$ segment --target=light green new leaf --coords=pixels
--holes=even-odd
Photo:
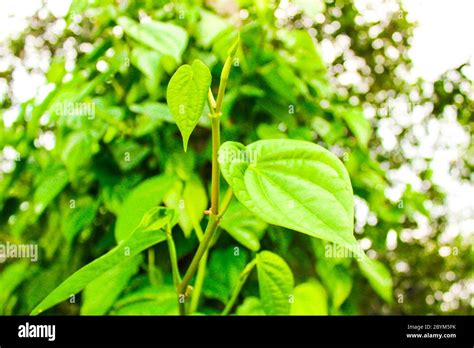
[[[180,27],[170,23],[157,22],[152,20],[145,23],[138,23],[127,17],[120,17],[117,21],[127,35],[131,37],[135,40],[145,45],[161,54],[172,56],[178,64],[181,62],[181,57],[187,45],[188,40],[188,36],[185,30]]]
[[[234,239],[244,246],[253,251],[258,251],[260,248],[260,240],[267,226],[265,222],[257,217],[237,200],[233,200],[223,217],[220,223],[220,227],[227,231]]]
[[[115,237],[117,242],[125,239],[130,235],[140,222],[144,214],[153,207],[161,203],[165,195],[171,188],[176,179],[170,175],[160,175],[148,179],[142,182],[130,192],[124,201],[120,209],[115,227]]]
[[[300,284],[294,288],[294,297],[293,302],[291,305],[291,315],[328,315],[327,296],[325,289],[319,282],[314,281],[310,281]]]
[[[393,299],[392,291],[393,283],[391,275],[388,269],[380,261],[374,260],[367,258],[358,261],[359,266],[363,275],[367,278],[370,284],[377,294],[382,298],[389,303],[392,303]]]
[[[155,207],[145,214],[141,222],[129,237],[107,253],[88,264],[77,271],[65,280],[34,308],[30,315],[36,315],[53,306],[65,300],[83,289],[94,280],[111,270],[114,267],[124,262],[131,262],[134,256],[146,249],[162,241],[166,240],[166,235],[162,228],[167,224],[172,222],[174,213],[173,210],[161,207]]]
[[[143,258],[141,254],[135,256],[129,261],[120,263],[97,278],[85,287],[83,295],[84,299],[81,308],[81,315],[103,315],[107,313],[128,283],[130,279],[138,270]]]
[[[237,142],[227,142],[222,145],[219,152],[219,161],[223,175],[233,190],[237,199],[258,217],[269,223],[281,226],[342,245],[362,255],[353,234],[354,203],[350,179],[344,165],[332,153],[318,145],[303,141],[279,139],[280,140],[260,140],[246,147]]]
[[[290,297],[293,292],[294,280],[291,270],[285,261],[278,255],[268,251],[262,251],[257,256],[257,266],[260,297],[263,309],[267,315],[288,315],[290,312]]]
[[[192,132],[196,126],[203,111],[211,81],[211,74],[207,66],[199,60],[195,60],[191,65],[182,65],[175,73],[170,80],[167,91],[167,103],[180,131],[182,135],[184,150],[186,151],[189,138]]]

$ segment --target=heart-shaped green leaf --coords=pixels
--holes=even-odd
[[[267,315],[289,315],[291,306],[290,297],[293,292],[294,280],[291,270],[285,261],[277,254],[267,251],[262,251],[257,256],[257,265],[260,299],[264,310]]]
[[[182,65],[175,73],[170,80],[167,91],[167,103],[182,135],[184,150],[186,151],[189,138],[192,132],[196,126],[203,111],[208,92],[211,82],[211,74],[207,66],[199,60],[195,60],[191,65]]]
[[[223,175],[233,190],[237,199],[258,217],[269,223],[281,226],[342,245],[358,254],[362,254],[353,235],[353,226],[354,210],[352,189],[349,176],[344,166],[336,156],[320,146],[309,142],[283,139],[258,141],[246,147],[237,142],[227,142],[222,145],[219,152],[219,161]]]
[[[251,250],[257,252],[260,248],[260,241],[268,225],[263,221],[257,217],[237,200],[233,200],[222,219],[219,226],[226,231],[236,240],[241,244]]]

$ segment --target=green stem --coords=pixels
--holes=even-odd
[[[211,88],[209,88],[208,93],[208,103],[211,114],[212,113],[215,111],[216,106],[216,102],[213,95]]]
[[[173,238],[172,237],[172,233],[170,224],[167,224],[166,229],[166,235],[169,252],[172,270],[172,272],[173,282],[177,291],[178,296],[178,300],[179,302],[179,297],[180,291],[179,293],[178,288],[181,282],[181,278],[179,272],[176,249]]]
[[[150,283],[153,285],[157,285],[158,283],[157,279],[156,278],[155,257],[155,252],[153,248],[149,248],[148,251],[148,272]]]
[[[207,265],[207,260],[210,248],[216,243],[222,230],[217,227],[215,232],[212,237],[207,250],[204,254],[199,264],[196,276],[196,279],[192,295],[190,308],[189,312],[192,314],[197,310],[199,302],[199,298],[201,293],[203,284],[205,277],[205,273]],[[220,206],[219,211],[221,212],[218,216],[218,223],[227,209],[233,197],[233,190],[229,187],[226,192]],[[203,233],[201,228],[199,225],[195,227],[198,238],[200,242],[202,239]]]
[[[219,194],[219,190],[220,174],[218,160],[218,151],[220,144],[220,119],[219,115],[214,115],[211,117],[212,125],[212,168],[211,191],[211,215],[218,215]]]
[[[219,87],[216,104],[215,111],[218,114],[222,113],[221,112],[222,105],[226,87],[232,63],[232,56],[228,56],[224,64],[223,70],[222,70],[221,74]]]
[[[208,250],[210,242],[218,226],[219,221],[225,211],[219,212],[219,188],[220,174],[218,160],[218,152],[220,144],[220,120],[222,103],[231,66],[232,58],[230,55],[226,60],[221,76],[217,100],[215,102],[211,90],[208,91],[208,100],[210,111],[210,116],[212,124],[212,166],[211,189],[211,206],[208,224],[201,240],[198,248],[183,278],[178,287],[178,292],[180,308],[180,315],[186,315],[185,304],[185,300],[187,293],[188,284],[195,273],[203,256]]]
[[[196,275],[196,278],[192,295],[191,300],[189,312],[191,314],[197,310],[199,303],[200,296],[202,289],[205,277],[209,250],[207,250],[200,261]]]
[[[241,290],[252,270],[256,264],[256,259],[254,259],[249,263],[248,263],[240,275],[238,284],[236,285],[234,289],[231,297],[225,307],[221,315],[228,315],[235,303]]]
[[[234,196],[233,193],[232,189],[229,187],[226,192],[222,200],[220,208],[220,211],[226,211],[230,204]]]
[[[201,242],[194,256],[188,269],[183,277],[183,279],[178,288],[178,294],[183,295],[185,294],[185,291],[191,279],[196,271],[200,261],[203,255],[207,249],[209,243],[217,227],[217,216],[211,215],[207,226],[205,231]]]

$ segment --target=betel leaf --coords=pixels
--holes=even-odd
[[[293,276],[291,270],[285,261],[278,255],[268,251],[262,251],[257,256],[257,266],[260,297],[263,309],[267,315],[288,315],[290,312],[290,295],[292,295],[294,283]]]
[[[258,251],[260,248],[260,239],[263,235],[264,231],[268,225],[262,220],[257,217],[237,200],[233,200],[223,217],[220,223],[220,227],[227,231],[234,239],[244,246],[253,251]]]
[[[139,267],[143,260],[142,254],[134,256],[129,262],[121,262],[94,280],[84,288],[83,301],[80,311],[81,315],[103,315],[107,313],[127,285],[131,277],[138,271]]]
[[[325,290],[323,286],[319,283],[315,281],[309,281],[298,285],[294,288],[294,297],[293,302],[291,305],[291,315],[328,315],[327,295]]]
[[[393,282],[389,270],[379,261],[367,258],[358,261],[359,266],[363,275],[367,278],[370,284],[377,294],[387,302],[392,304],[393,298],[392,292]]]
[[[258,217],[267,222],[339,244],[361,254],[353,234],[354,203],[350,179],[344,166],[332,153],[318,145],[303,141],[279,139],[281,140],[260,140],[246,147],[237,142],[227,142],[222,145],[219,152],[219,161],[223,175],[233,190],[237,199]]]
[[[208,92],[211,82],[211,74],[207,66],[199,60],[195,60],[191,65],[182,65],[173,75],[169,83],[167,91],[167,103],[180,131],[182,135],[184,150],[186,151],[189,138],[192,132],[196,126],[203,111]]]
[[[56,288],[32,310],[31,315],[36,315],[53,306],[61,302],[85,288],[90,283],[122,262],[130,262],[134,256],[146,249],[160,242],[166,240],[166,234],[162,229],[166,224],[171,223],[174,217],[174,211],[163,207],[155,207],[145,214],[139,225],[127,239],[121,242],[114,248],[105,254],[78,270],[64,281]]]
[[[184,29],[171,23],[164,23],[151,20],[143,23],[138,23],[127,17],[120,17],[117,21],[127,35],[139,42],[156,51],[161,54],[172,56],[178,64],[181,62],[181,57],[187,45],[188,39],[188,35]]]
[[[115,237],[117,242],[126,238],[130,235],[139,223],[144,214],[153,207],[161,203],[165,195],[171,188],[176,179],[170,175],[160,175],[148,179],[142,182],[129,193],[125,199],[120,209],[115,227]]]

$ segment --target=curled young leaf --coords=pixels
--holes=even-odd
[[[339,244],[357,253],[361,254],[353,234],[354,203],[350,179],[344,165],[332,153],[318,145],[303,141],[281,139],[279,140],[261,140],[247,146],[234,142],[227,142],[222,145],[219,152],[219,161],[223,175],[233,190],[237,199],[258,217],[269,223],[281,226]]]
[[[170,80],[167,91],[167,103],[181,133],[182,134],[184,151],[186,151],[189,138],[192,132],[196,126],[203,111],[208,92],[211,82],[211,74],[207,66],[199,60],[195,60],[191,65],[182,65],[175,73]]]

